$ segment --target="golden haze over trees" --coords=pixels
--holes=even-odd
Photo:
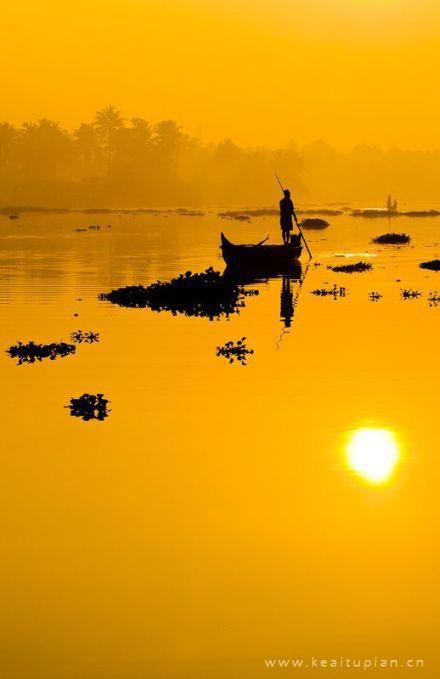
[[[385,151],[373,146],[359,145],[348,152],[340,152],[321,140],[301,147],[292,142],[284,148],[240,147],[228,138],[219,143],[204,143],[184,131],[175,120],[163,120],[155,124],[141,118],[126,120],[117,108],[109,105],[96,113],[93,122],[81,123],[72,133],[65,130],[59,123],[46,119],[25,123],[18,128],[6,122],[0,123],[0,204],[7,205],[58,207],[106,207],[178,205],[273,204],[279,194],[272,175],[275,169],[294,190],[296,199],[304,201],[383,201],[384,194],[391,192],[409,201],[427,201],[436,199],[435,179],[440,168],[440,151],[408,151],[393,149]]]

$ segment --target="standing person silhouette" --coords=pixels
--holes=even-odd
[[[288,244],[290,241],[290,233],[293,229],[293,223],[292,219],[294,214],[294,205],[292,200],[290,196],[290,192],[287,188],[283,190],[284,196],[280,201],[280,223],[282,232],[282,236],[284,244]]]

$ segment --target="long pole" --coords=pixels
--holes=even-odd
[[[303,233],[298,221],[295,211],[294,209],[293,212],[293,216],[298,229],[302,239],[305,245],[308,252],[310,258],[312,258],[312,254]],[[277,180],[280,186],[282,191],[284,192],[284,189],[282,184],[277,174],[278,173],[274,173]]]

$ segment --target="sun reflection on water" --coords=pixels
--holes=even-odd
[[[399,445],[392,431],[386,429],[370,428],[361,428],[352,432],[346,448],[348,466],[367,481],[374,484],[382,484],[388,481],[394,472],[400,456]]]

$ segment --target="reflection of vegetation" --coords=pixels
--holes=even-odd
[[[397,233],[391,232],[393,233],[386,233],[374,238],[373,238],[372,242],[378,244],[408,244],[412,238],[408,235],[403,233]]]
[[[96,419],[101,421],[108,417],[109,411],[108,407],[109,401],[103,397],[103,394],[99,394],[95,395],[86,393],[77,398],[71,398],[68,406],[71,416],[80,418],[86,421]]]
[[[382,295],[381,293],[374,291],[373,291],[369,293],[369,297],[370,301],[375,302],[377,302],[381,300],[383,296]]]
[[[235,360],[243,365],[246,365],[247,356],[253,354],[254,350],[247,348],[245,343],[246,337],[244,337],[235,343],[234,341],[230,341],[226,342],[223,346],[217,347],[217,356],[224,356],[231,364]]]
[[[333,288],[326,288],[316,289],[310,292],[316,296],[331,296],[335,299],[338,297],[346,297],[346,287],[340,287],[334,284]]]
[[[371,263],[361,261],[356,263],[344,265],[330,266],[328,268],[333,271],[336,272],[348,273],[363,272],[368,271],[372,269]]]
[[[438,260],[433,260],[421,263],[419,266],[421,268],[436,271],[440,271],[440,260],[436,259]]]
[[[63,357],[75,353],[76,349],[74,345],[63,342],[56,342],[49,344],[38,344],[31,342],[24,344],[20,342],[10,347],[7,352],[11,358],[18,358],[18,365],[25,363],[32,363],[46,359],[54,360],[59,357]]]
[[[404,300],[419,298],[420,297],[422,293],[421,292],[417,290],[407,289],[402,289],[401,292],[401,298]]]
[[[71,333],[71,341],[77,344],[86,343],[96,343],[100,341],[100,336],[98,332],[78,330]]]
[[[429,293],[428,301],[430,306],[438,306],[440,303],[440,293],[436,291]]]
[[[158,282],[146,287],[140,285],[121,288],[100,295],[100,299],[109,301],[120,306],[143,308],[147,307],[155,311],[169,311],[175,314],[180,313],[190,316],[202,316],[211,319],[237,312],[240,307],[244,306],[243,298],[248,295],[258,294],[257,290],[247,290],[237,284],[228,277],[224,276],[211,267],[202,273],[193,273],[189,271],[168,282]]]
[[[301,221],[301,226],[306,229],[324,229],[329,226],[329,222],[324,219],[316,218],[307,218]]]

